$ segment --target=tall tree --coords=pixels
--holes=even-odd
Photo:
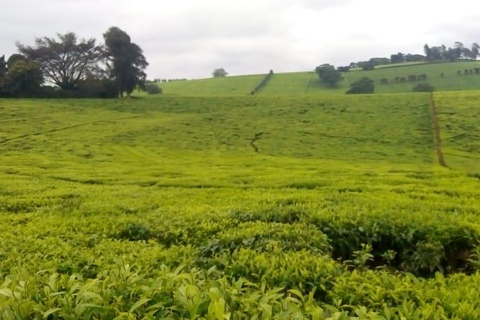
[[[5,57],[4,55],[0,57],[0,77],[3,77],[7,72],[7,63],[5,59]]]
[[[0,96],[4,90],[5,80],[5,76],[7,72],[7,64],[5,60],[5,56],[0,56]]]
[[[431,54],[431,50],[428,45],[429,44],[425,44],[424,47],[424,51],[426,58],[427,61],[431,61],[432,59]]]
[[[473,43],[472,46],[472,57],[470,57],[474,60],[478,59],[477,58],[480,54],[480,47],[478,43]]]
[[[131,42],[131,39],[129,35],[118,27],[111,27],[104,35],[105,43],[107,50],[107,55],[110,63],[109,64],[110,77],[114,79],[117,84],[118,91],[122,97],[125,91],[129,97],[136,87],[144,89],[145,87],[146,75],[145,70],[148,64],[141,48],[136,44]]]
[[[96,40],[92,38],[88,40],[83,39],[79,41],[75,33],[70,32],[65,34],[57,34],[58,40],[53,38],[46,37],[40,38],[35,38],[35,46],[27,46],[17,43],[18,50],[28,59],[40,62],[45,79],[50,82],[55,84],[61,88],[66,90],[75,89],[81,80],[85,79],[86,75],[92,70],[97,68],[99,63],[104,57],[104,51],[102,46],[96,45]]]

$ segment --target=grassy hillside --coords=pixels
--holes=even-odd
[[[369,77],[375,81],[376,93],[393,93],[412,92],[413,87],[421,81],[399,83],[395,81],[395,77],[404,77],[408,79],[408,75],[415,75],[426,74],[428,83],[432,84],[439,91],[480,90],[480,74],[463,74],[464,70],[480,67],[480,62],[465,62],[424,64],[408,64],[401,66],[380,68],[369,71],[352,71],[344,74],[344,80],[338,84],[338,88],[334,89],[329,88],[322,84],[314,73],[308,72],[275,74],[266,87],[259,94],[264,96],[287,95],[307,95],[311,96],[322,95],[326,93],[337,93],[342,94],[347,91],[351,83],[363,77]],[[192,80],[187,82],[169,83],[161,85],[166,94],[173,94],[189,96],[210,96],[247,95],[255,85],[261,81],[262,76],[243,76],[241,77],[230,77],[219,79]],[[384,78],[389,79],[389,84],[382,85],[380,80]],[[456,75],[459,70],[463,71],[461,75]],[[440,77],[443,72],[444,77]]]
[[[480,107],[478,103],[478,91],[476,92],[448,93],[438,93],[434,96],[439,115],[439,119],[442,131],[442,141],[443,151],[447,165],[455,169],[473,172],[478,172],[480,160]]]
[[[252,89],[266,76],[264,75],[253,75],[251,76],[236,76],[221,78],[216,78],[196,80],[165,83],[160,85],[164,91],[165,94],[194,96],[240,96],[249,94]]]
[[[0,312],[3,318],[92,319],[181,319],[186,318],[229,319],[305,319],[359,318],[366,319],[475,319],[480,309],[479,294],[480,191],[476,172],[452,165],[453,170],[440,167],[436,160],[428,94],[361,95],[357,96],[326,95],[319,97],[174,97],[164,96],[123,100],[0,100],[0,278]],[[435,96],[440,110],[448,108],[457,115],[451,129],[457,132],[475,124],[472,119],[476,94],[451,93]],[[454,139],[450,148],[459,148],[476,163],[474,142],[457,144]],[[456,98],[466,102],[457,108]]]

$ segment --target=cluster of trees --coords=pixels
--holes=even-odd
[[[471,69],[464,69],[463,72],[465,75],[470,74],[480,74],[480,68],[473,68]],[[458,70],[457,73],[459,75],[463,74],[462,73],[462,70]]]
[[[273,76],[274,74],[273,70],[270,70],[269,72],[256,87],[252,90],[250,94],[253,95],[257,94],[261,89],[263,89]]]
[[[137,88],[145,89],[146,75],[144,71],[148,65],[141,48],[136,44],[131,42],[130,36],[125,32],[117,27],[111,27],[104,35],[105,45],[97,45],[96,39],[78,39],[77,35],[72,32],[57,35],[58,39],[48,37],[36,38],[34,46],[28,46],[18,43],[17,46],[19,53],[11,56],[6,62],[4,56],[0,61],[0,95],[11,97],[23,96],[56,97],[74,96],[79,97],[115,97],[122,96],[126,93],[128,97]]]
[[[390,62],[388,63],[395,64],[407,62],[414,62],[425,61],[426,56],[419,54],[404,54],[400,52],[396,54],[392,54],[390,57]]]
[[[455,42],[454,48],[448,48],[444,46],[446,45],[428,47],[430,46],[425,43],[424,51],[426,58],[425,60],[430,62],[437,61],[446,61],[469,60],[476,60],[480,55],[480,47],[477,43],[473,43],[470,48],[466,47],[463,43],[459,42]]]
[[[151,81],[147,80],[147,83],[162,83],[173,82],[184,81],[188,81],[188,79],[184,78],[179,78],[181,79],[174,78],[176,79],[155,79]]]
[[[445,45],[429,47],[426,43],[423,49],[424,54],[405,54],[400,52],[391,55],[390,58],[384,57],[378,57],[372,58],[367,61],[354,62],[350,63],[349,68],[341,67],[345,69],[339,70],[342,72],[348,72],[352,68],[361,68],[364,70],[373,70],[377,66],[382,65],[397,64],[407,62],[418,62],[425,61],[429,62],[446,61],[469,60],[476,60],[480,55],[480,47],[477,43],[473,43],[470,48],[466,47],[463,43],[456,41],[453,48],[447,48]]]
[[[328,64],[323,64],[321,65],[316,67],[315,69],[315,73],[319,76],[320,80],[320,81],[333,88],[336,87],[338,82],[342,80],[342,76],[341,72],[332,65]]]
[[[394,64],[409,62],[425,61],[426,57],[420,54],[411,54],[395,53],[397,54],[392,54],[390,58],[384,57],[380,57],[372,58],[367,61],[353,62],[350,65],[351,68],[361,68],[364,70],[373,70],[376,66]]]
[[[427,75],[425,74],[421,74],[419,75],[409,75],[408,77],[404,77],[396,76],[393,80],[396,82],[406,82],[408,78],[408,81],[423,81],[427,80]],[[389,79],[385,78],[382,78],[380,82],[382,83],[380,84],[387,84],[389,83]]]
[[[316,67],[315,72],[319,77],[321,82],[325,83],[328,87],[336,87],[339,81],[343,79],[341,72],[345,72],[345,70],[350,67],[340,67],[336,68],[332,65],[328,64],[324,64]],[[345,94],[365,94],[374,93],[375,88],[374,81],[366,77],[354,82],[350,85],[350,89]]]

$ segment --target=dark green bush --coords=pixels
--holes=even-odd
[[[131,241],[135,241],[146,240],[150,239],[153,235],[149,228],[146,225],[142,224],[130,223],[126,225],[126,226],[123,230],[122,229],[118,235],[118,238]]]
[[[375,82],[367,77],[365,77],[351,84],[351,88],[345,93],[348,94],[365,94],[374,93],[375,88],[374,83]]]
[[[413,92],[432,92],[436,89],[433,86],[427,83],[420,83],[413,88]]]
[[[146,86],[146,92],[150,95],[162,94],[163,92],[162,88],[161,88],[156,84],[149,84],[147,85]]]

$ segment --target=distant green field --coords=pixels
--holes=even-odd
[[[438,91],[480,90],[480,74],[463,74],[465,69],[469,70],[480,67],[480,62],[471,61],[469,62],[441,63],[427,64],[423,63],[407,64],[400,66],[391,66],[368,71],[352,71],[344,74],[344,78],[335,89],[329,88],[320,82],[317,76],[311,72],[283,73],[275,74],[268,84],[259,94],[263,96],[292,95],[300,96],[309,95],[313,96],[328,93],[337,93],[342,94],[347,91],[351,83],[363,77],[369,77],[375,81],[375,93],[395,93],[412,92],[413,87],[421,81],[399,83],[395,81],[395,77],[404,77],[408,79],[408,75],[415,75],[426,74],[428,82]],[[223,96],[248,95],[253,87],[261,81],[263,75],[251,76],[229,77],[217,79],[208,79],[169,83],[159,85],[164,89],[165,94],[171,94],[189,96]],[[385,85],[380,84],[383,78],[389,79],[389,83]],[[463,71],[461,75],[456,75],[459,70]],[[440,77],[442,72],[445,77]]]
[[[166,95],[109,100],[0,100],[0,314],[2,319],[325,319],[477,319],[480,308],[480,211],[477,102],[480,92],[434,94],[442,123],[448,169],[437,165],[429,94],[387,94],[352,96],[331,94],[302,97],[295,96],[189,97]],[[454,151],[469,159],[467,168],[450,156]]]
[[[250,92],[266,75],[252,75],[250,76],[236,76],[221,78],[216,78],[195,80],[164,83],[160,84],[165,94],[196,96],[240,96],[250,94]]]

